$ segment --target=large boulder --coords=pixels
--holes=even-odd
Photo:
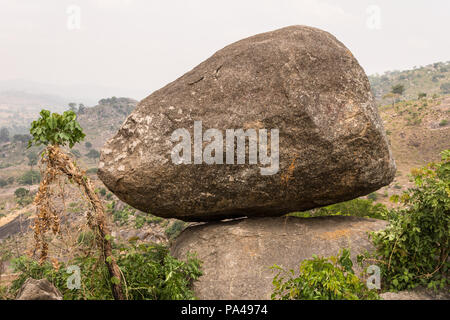
[[[308,218],[287,217],[240,219],[227,222],[213,222],[188,228],[181,233],[172,247],[172,253],[176,258],[185,259],[188,253],[196,253],[198,258],[203,262],[202,267],[203,275],[194,284],[195,295],[200,299],[269,299],[273,290],[272,281],[275,273],[269,268],[275,264],[287,269],[294,269],[297,275],[300,262],[306,259],[311,259],[313,254],[325,257],[338,255],[340,248],[350,248],[354,264],[356,255],[373,249],[366,232],[382,229],[386,226],[387,221],[343,216]]]
[[[347,200],[370,193],[391,182],[395,172],[395,166],[366,75],[349,50],[332,35],[319,29],[303,26],[292,26],[245,39],[227,46],[183,76],[142,100],[117,133],[103,148],[98,173],[104,184],[122,200],[143,211],[167,218],[176,218],[188,221],[207,221],[243,216],[274,216],[313,208]],[[231,147],[235,154],[226,152],[226,143],[216,137],[206,141],[221,141],[210,155],[218,156],[215,163],[208,164],[201,148],[214,145],[202,140],[201,133],[214,128],[225,138],[227,129],[255,130],[250,140],[257,143],[256,133],[261,134],[265,129],[271,132],[267,150],[272,157],[264,164],[261,154],[250,165],[249,154],[255,150],[249,142],[245,151],[245,164],[235,164],[236,146]],[[191,148],[191,144],[178,154],[187,157],[180,160],[172,157],[179,141],[185,141],[174,131],[185,128],[190,135],[189,141],[200,147]],[[279,135],[278,154],[276,140],[276,129]],[[259,136],[259,147],[265,145]],[[194,121],[198,127],[194,133]]]
[[[38,280],[30,278],[24,282],[17,295],[16,300],[62,300],[63,296],[62,295],[57,288],[46,279],[42,279]]]

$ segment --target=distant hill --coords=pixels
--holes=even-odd
[[[130,93],[126,90],[119,88],[100,85],[82,84],[76,84],[68,85],[43,83],[34,81],[19,79],[13,79],[11,80],[0,80],[0,92],[13,91],[20,92],[24,92],[32,94],[58,96],[63,98],[65,106],[66,104],[71,101],[91,106],[95,105],[102,97],[121,96],[132,96],[136,94],[135,92]]]
[[[53,112],[61,112],[69,108],[69,103],[83,104],[87,106],[95,106],[102,97],[110,97],[114,95],[125,95],[124,91],[120,89],[103,86],[81,85],[55,85],[47,84],[31,81],[17,79],[15,80],[4,80],[0,81],[0,128],[5,127],[9,129],[12,134],[23,134],[27,132],[30,122],[37,117],[41,109],[47,109]]]
[[[391,91],[392,87],[399,84],[404,86],[405,91],[401,99],[416,99],[420,93],[426,93],[430,98],[434,95],[439,95],[450,94],[450,61],[446,62],[440,62],[421,67],[416,68],[412,70],[398,71],[391,71],[387,72],[382,75],[372,75],[368,77],[372,88],[372,92],[380,105],[387,104],[391,102],[388,98],[382,98]]]
[[[46,108],[54,112],[61,112],[67,109],[67,101],[60,97],[55,95],[29,93],[21,91],[5,91],[0,93],[0,128],[5,127],[10,130],[11,134],[22,133],[26,132],[31,121],[37,117],[41,109]]]
[[[391,103],[379,107],[379,112],[384,124],[386,132],[397,167],[397,173],[394,181],[387,187],[381,189],[376,192],[380,195],[379,200],[387,204],[389,197],[393,194],[398,194],[412,186],[408,176],[410,173],[411,169],[420,167],[430,162],[440,160],[440,152],[446,149],[450,149],[450,95],[429,99],[425,98],[396,102],[393,107]]]
[[[86,135],[84,141],[74,147],[71,151],[83,165],[84,168],[96,168],[97,166],[99,152],[106,141],[115,134],[126,118],[133,110],[136,106],[138,102],[134,99],[113,97],[106,99],[101,99],[99,104],[94,107],[87,107],[76,110],[78,119]],[[43,147],[34,147],[28,151],[26,142],[28,139],[25,134],[25,139],[19,139],[10,134],[10,141],[0,141],[0,179],[6,179],[10,177],[19,178],[25,171],[30,170],[28,163],[27,154],[31,152],[36,152]],[[26,131],[28,133],[30,122],[37,119],[37,115],[33,117],[30,114]],[[4,190],[0,189],[0,196]]]
[[[127,117],[134,109],[139,101],[134,100],[134,99],[121,97],[121,98],[112,97],[107,99],[100,99],[98,106],[87,108],[83,110],[78,110],[77,113],[79,122],[86,134],[86,138],[82,144],[84,146],[88,142],[92,144],[92,147],[88,148],[83,148],[86,152],[92,148],[100,149],[108,139],[114,135]]]

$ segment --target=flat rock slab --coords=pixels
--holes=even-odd
[[[330,33],[306,26],[291,26],[238,41],[224,48],[186,74],[142,100],[117,133],[103,148],[97,172],[104,184],[122,200],[136,208],[166,218],[175,218],[187,221],[207,221],[246,216],[280,216],[290,212],[306,210],[352,199],[370,193],[391,182],[395,174],[395,166],[366,74],[349,50]],[[237,143],[227,151],[226,144],[226,130],[240,130],[249,134],[257,149],[247,142],[244,162],[237,163]],[[175,163],[172,156],[175,146],[188,141],[181,154],[192,162]],[[267,147],[268,163],[264,162],[261,133],[268,131]],[[176,130],[186,130],[190,137],[181,139],[173,141],[172,136]],[[203,135],[210,129],[218,130],[220,135],[208,138]],[[272,143],[278,129],[278,157]],[[250,150],[258,150],[258,154],[250,164]],[[207,154],[219,157],[210,163],[205,160]],[[195,122],[203,123],[196,136]],[[262,171],[271,167],[270,175]],[[199,154],[199,163],[194,162]],[[200,137],[197,145],[195,136]]]
[[[209,223],[190,227],[183,231],[172,246],[172,253],[175,257],[184,259],[188,252],[196,252],[198,257],[203,263],[202,267],[203,275],[194,285],[195,294],[200,299],[269,299],[273,290],[272,281],[275,274],[268,268],[275,264],[298,271],[298,266],[302,260],[312,258],[313,254],[326,257],[338,254],[340,248],[350,248],[353,261],[358,253],[373,249],[367,237],[368,232],[382,229],[387,225],[387,221],[343,216],[333,216],[331,217],[303,218],[289,217],[240,219],[235,221]]]

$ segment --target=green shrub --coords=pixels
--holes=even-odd
[[[146,222],[145,216],[141,215],[137,215],[135,221],[135,227],[136,229],[140,229],[145,225],[147,221]]]
[[[106,194],[106,189],[105,188],[101,188],[99,191],[99,193],[101,196],[105,196]]]
[[[311,210],[304,212],[296,212],[289,215],[300,217],[305,217],[305,218],[321,216],[330,216],[339,215],[350,216],[365,217],[379,219],[386,219],[386,215],[387,209],[383,204],[373,204],[372,200],[358,198],[352,200],[340,203],[334,204],[329,206]]]
[[[71,155],[72,153],[76,158],[80,158],[81,157],[81,153],[80,151],[76,149],[72,149],[71,151]]]
[[[393,196],[393,200],[399,200],[404,204],[403,208],[391,210],[389,217],[389,226],[384,230],[372,233],[371,237],[376,249],[375,258],[381,261],[380,268],[386,287],[395,290],[400,290],[413,288],[419,285],[425,285],[431,288],[443,288],[448,285],[448,273],[450,265],[448,258],[450,247],[450,150],[445,150],[442,154],[442,161],[438,163],[432,163],[420,169],[413,170],[412,175],[416,186],[404,192],[402,196]]]
[[[6,179],[0,178],[0,187],[5,187],[8,183]]]
[[[445,119],[443,120],[439,123],[439,126],[446,126],[448,124],[448,120]]]
[[[164,220],[163,218],[144,213],[141,213],[134,216],[136,217],[135,221],[135,228],[139,229],[143,227],[146,224],[154,223],[157,224]]]
[[[93,232],[91,231],[83,231],[85,232],[80,232],[77,239],[77,244],[84,247],[88,247],[89,248],[94,246],[95,244],[95,236]]]
[[[21,185],[31,185],[37,183],[39,183],[41,179],[41,176],[39,171],[30,171],[32,170],[25,172],[20,178],[19,176],[18,183]]]
[[[4,286],[0,285],[0,300],[7,300],[11,299],[11,298],[8,293],[8,288]]]
[[[86,173],[89,174],[97,174],[98,170],[97,168],[91,168],[87,170]]]
[[[442,83],[440,87],[441,90],[443,94],[450,94],[450,83],[448,82],[446,83]]]
[[[298,276],[296,278],[294,270],[287,271],[275,264],[272,269],[278,271],[273,280],[274,290],[272,296],[272,300],[348,300],[371,299],[379,299],[377,292],[374,290],[369,290],[366,286],[354,273],[353,268],[353,264],[350,258],[350,251],[344,248],[337,257],[333,257],[324,258],[313,255],[313,258],[304,260],[300,263]]]
[[[169,239],[173,239],[177,237],[186,226],[186,223],[182,221],[178,220],[177,220],[172,223],[165,229],[165,233],[166,235]]]
[[[24,188],[19,188],[15,190],[14,194],[17,198],[21,198],[25,197],[29,195],[29,190],[28,190]]]
[[[369,200],[376,201],[378,199],[378,195],[376,193],[372,193],[367,196],[367,197]]]
[[[171,256],[167,247],[156,245],[141,245],[119,249],[122,251],[126,250],[126,254],[116,256],[117,263],[122,272],[125,279],[123,288],[128,300],[182,300],[195,298],[191,288],[192,283],[201,276],[200,261],[190,254],[186,262],[181,261]],[[50,262],[46,262],[42,265],[24,256],[13,260],[12,265],[15,271],[21,274],[11,285],[10,294],[15,295],[27,278],[39,279],[46,278],[58,288],[63,295],[65,300],[106,300],[113,299],[110,287],[111,281],[107,270],[104,264],[99,263],[99,258],[91,256],[83,257],[78,257],[66,264],[61,264],[57,271]],[[77,265],[81,271],[81,288],[69,290],[67,286],[67,279],[72,275],[66,272],[69,265]]]
[[[113,218],[113,221],[117,223],[121,226],[125,225],[128,221],[130,215],[134,215],[135,211],[133,208],[127,205],[121,210],[116,210],[115,206],[115,202],[113,200],[113,202],[107,205],[108,211],[108,212],[112,214]]]
[[[86,155],[87,157],[92,159],[96,159],[100,157],[100,152],[94,149],[90,149],[88,153]]]
[[[71,148],[77,143],[83,140],[85,136],[79,124],[76,120],[76,114],[72,111],[66,111],[61,115],[57,113],[52,113],[47,110],[42,110],[40,113],[40,118],[37,120],[32,122],[30,132],[32,139],[28,141],[28,147],[34,144],[39,145],[43,144],[46,145],[50,144],[63,146],[67,145]]]
[[[29,190],[28,190],[24,188],[19,188],[15,190],[14,194],[16,198],[16,202],[20,205],[24,206],[29,204],[32,203],[33,199],[31,195],[30,194]]]

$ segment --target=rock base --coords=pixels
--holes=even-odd
[[[387,225],[387,221],[344,216],[310,218],[284,217],[251,218],[235,220],[224,222],[207,223],[190,227],[181,233],[172,247],[172,253],[175,257],[184,259],[188,252],[195,252],[202,263],[203,276],[194,285],[195,294],[200,299],[269,299],[273,290],[272,281],[275,274],[269,269],[272,265],[276,264],[286,269],[293,269],[297,271],[299,265],[302,260],[311,258],[313,254],[325,257],[338,254],[340,248],[350,248],[353,260],[359,254],[367,250],[374,250],[367,237],[368,232],[382,229]]]

